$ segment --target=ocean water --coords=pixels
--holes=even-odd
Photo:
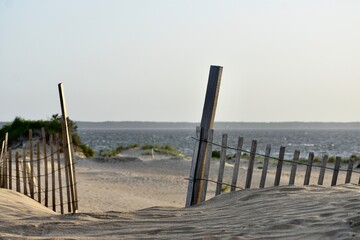
[[[271,144],[272,148],[271,156],[277,156],[281,145],[286,147],[286,158],[291,159],[295,150],[301,150],[301,157],[307,157],[310,152],[314,152],[316,156],[320,156],[326,153],[332,156],[339,156],[348,158],[353,154],[360,155],[360,129],[330,130],[319,129],[317,130],[271,130],[231,129],[215,129],[214,143],[221,144],[221,137],[223,133],[228,133],[228,146],[236,148],[239,136],[244,137],[244,148],[249,150],[251,145],[252,140],[258,140],[258,153],[264,153],[267,144]],[[178,149],[188,156],[192,155],[195,142],[195,129],[79,129],[78,132],[83,142],[98,151],[102,149],[113,149],[120,145],[124,146],[135,143],[142,144],[156,144],[160,145],[169,144]],[[213,150],[219,150],[219,147],[214,146]],[[235,152],[229,149],[228,153]]]

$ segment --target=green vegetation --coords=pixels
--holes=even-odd
[[[5,134],[8,133],[8,139],[9,145],[19,145],[24,141],[28,139],[28,132],[32,128],[34,137],[38,136],[40,137],[41,128],[44,128],[47,136],[54,134],[58,134],[62,137],[62,129],[61,118],[58,114],[54,114],[50,120],[26,120],[19,117],[16,117],[12,123],[3,126],[0,130],[0,138],[1,140],[5,138]],[[77,133],[77,126],[75,122],[69,120],[69,126],[71,130],[72,134],[72,140],[75,151],[81,150],[86,157],[90,157],[94,156],[94,152],[92,148],[82,143]]]
[[[148,144],[141,147],[142,150],[146,150],[146,154],[148,155],[152,154],[151,151],[153,148],[154,153],[160,154],[173,156],[178,157],[182,157],[183,155],[181,152],[170,145],[166,144],[167,145],[158,146],[160,145],[152,145]]]
[[[224,192],[222,193],[226,192],[230,192],[231,188],[230,183],[224,183],[226,184],[222,184],[221,188],[221,192]]]
[[[100,150],[99,155],[101,157],[112,157],[117,155],[121,153],[122,151],[137,148],[141,146],[138,144],[130,144],[132,145],[125,146],[121,146],[121,145],[116,148],[111,150],[107,149],[104,149]]]

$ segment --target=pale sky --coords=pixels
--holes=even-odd
[[[224,67],[216,117],[216,121],[334,121],[339,122],[360,121],[360,1],[356,0],[283,0],[221,0],[129,0],[125,1],[65,0],[60,1],[0,0],[0,121],[11,121],[17,116],[29,119],[46,119],[60,112],[57,84],[63,82],[69,117],[79,121],[200,121],[210,65],[219,65]]]

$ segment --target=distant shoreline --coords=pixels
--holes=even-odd
[[[214,126],[215,129],[239,129],[280,130],[360,130],[360,122],[216,122]],[[194,129],[200,124],[193,122],[162,122],[140,121],[105,121],[101,122],[81,121],[76,121],[79,130],[94,129],[146,129]],[[0,128],[4,125],[10,122],[0,122]]]

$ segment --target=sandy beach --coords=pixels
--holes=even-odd
[[[87,239],[236,239],[360,239],[360,226],[359,201],[360,187],[355,184],[340,185],[335,187],[323,186],[300,186],[304,170],[300,166],[297,180],[298,186],[283,186],[274,188],[270,186],[274,175],[274,164],[270,164],[268,186],[264,189],[241,190],[214,197],[215,185],[209,183],[208,202],[189,208],[184,208],[187,188],[187,180],[190,163],[190,159],[180,159],[171,157],[157,156],[153,159],[149,156],[142,156],[131,152],[114,158],[79,159],[76,166],[79,197],[79,213],[62,215],[55,213],[29,198],[10,190],[0,189],[0,222],[0,238],[11,239],[31,238],[35,239],[52,238]],[[246,169],[246,161],[240,167],[239,186],[243,183]],[[213,160],[210,177],[216,180],[218,162]],[[261,169],[255,168],[253,186],[257,187]],[[233,169],[231,164],[226,165],[225,176],[230,177]],[[287,180],[289,166],[285,166],[283,176],[283,185]],[[310,184],[315,184],[318,172],[314,171]],[[344,175],[339,175],[339,183],[343,181]],[[327,181],[332,174],[326,174]]]

